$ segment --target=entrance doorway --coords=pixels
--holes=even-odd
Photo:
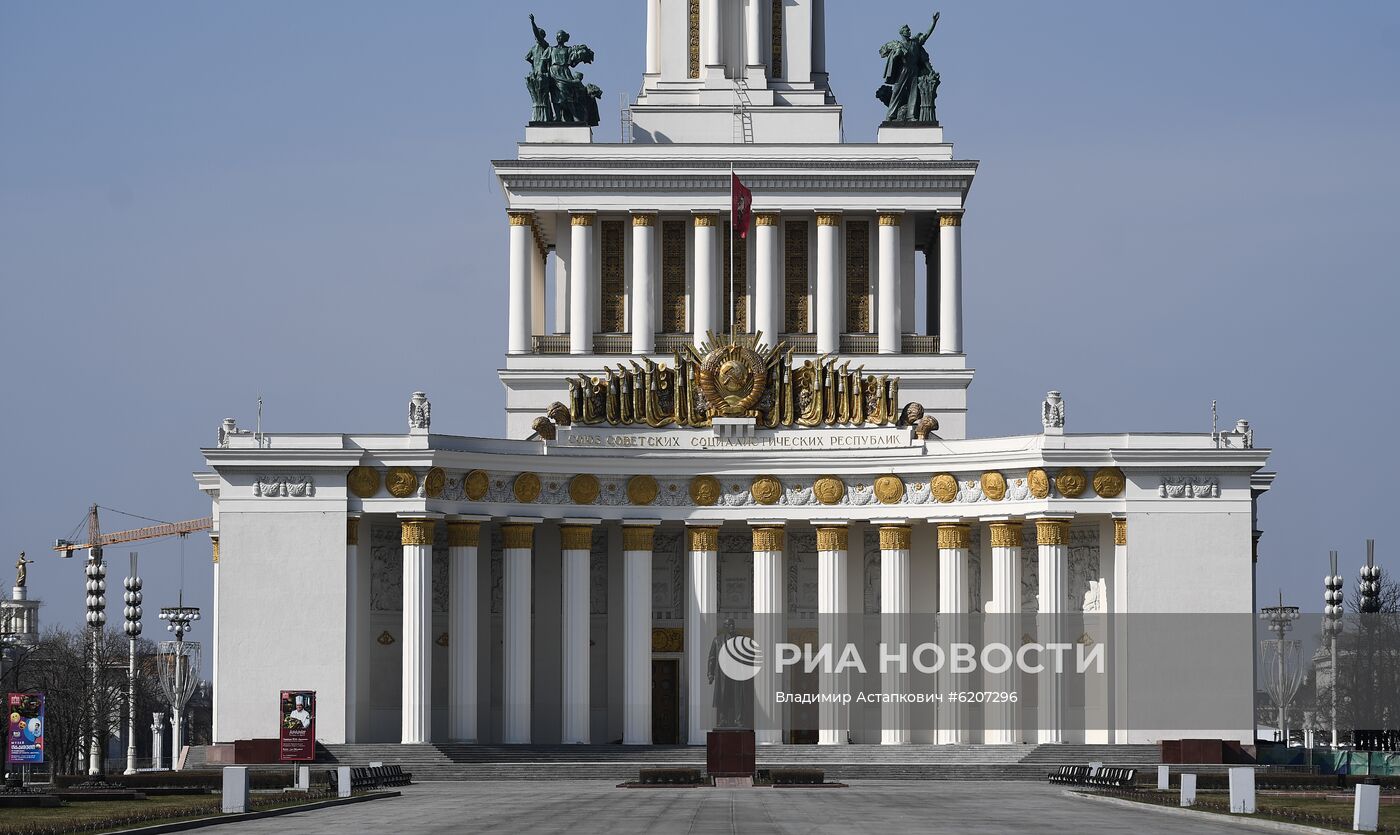
[[[652,743],[671,745],[679,744],[680,736],[680,696],[679,659],[657,659],[652,662]]]

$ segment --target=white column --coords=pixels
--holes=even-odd
[[[460,742],[478,742],[477,666],[479,637],[477,628],[479,611],[478,551],[481,525],[478,521],[451,519],[447,524],[449,568],[449,717],[449,739]]]
[[[781,338],[783,326],[782,275],[779,242],[779,215],[775,213],[761,213],[756,215],[754,306],[753,329],[763,334],[763,344],[774,347]]]
[[[902,524],[883,524],[879,529],[881,572],[881,639],[890,653],[900,653],[900,645],[909,643],[910,633],[908,621],[911,605],[910,570],[911,528]],[[910,707],[902,703],[883,703],[881,707],[882,745],[911,743]],[[887,693],[906,693],[909,689],[909,672],[890,662],[882,674],[882,690]]]
[[[431,519],[401,519],[403,613],[402,618],[402,710],[401,743],[406,744],[422,744],[431,740],[432,588],[432,550],[435,521]]]
[[[713,214],[696,214],[694,218],[694,275],[693,308],[694,312],[692,333],[694,343],[697,347],[707,339],[707,331],[719,329],[716,313],[720,301],[719,290],[720,286],[717,238],[717,216]]]
[[[345,570],[346,592],[345,609],[346,643],[345,686],[345,738],[348,744],[356,742],[358,705],[358,660],[359,638],[362,628],[359,603],[360,593],[358,562],[358,544],[361,521],[359,514],[346,516],[346,555]],[[217,583],[218,564],[216,560],[215,567]]]
[[[745,63],[748,68],[764,67],[765,63],[761,50],[763,27],[763,16],[762,11],[769,8],[770,0],[745,0],[744,8],[745,22],[745,41],[744,45]]]
[[[846,620],[848,616],[848,530],[845,523],[820,525],[817,529],[818,585],[818,645],[831,647],[838,656],[847,639]],[[849,740],[849,707],[840,704],[824,701],[819,703],[819,745],[845,745]],[[819,672],[820,694],[834,696],[848,692],[848,673]]]
[[[165,713],[156,711],[153,715],[153,722],[151,726],[152,738],[152,766],[155,771],[163,770],[163,756]]]
[[[1043,646],[1063,642],[1061,618],[1065,609],[1068,555],[1069,521],[1064,518],[1037,518],[1036,525],[1038,552],[1038,575],[1039,609],[1036,639]],[[1052,667],[1047,666],[1046,671],[1038,675],[1038,742],[1043,743],[1063,743],[1064,676],[1054,674]]]
[[[632,353],[640,355],[654,352],[655,336],[655,235],[656,215],[641,213],[632,215],[633,231],[631,314],[632,332]]]
[[[533,311],[531,294],[534,235],[532,225],[535,216],[529,212],[510,212],[509,251],[508,352],[512,354],[530,353],[533,347],[531,338]]]
[[[543,334],[547,332],[546,325],[546,310],[547,296],[546,289],[545,254],[536,241],[531,253],[531,278],[532,334]]]
[[[595,215],[588,213],[573,213],[571,217],[571,226],[569,330],[570,354],[586,354],[592,352],[591,294],[595,280],[593,266]]]
[[[210,635],[210,663],[211,735],[214,740],[220,739],[219,731],[219,661],[220,613],[219,601],[220,593],[220,553],[219,538],[216,530],[211,535],[213,578],[213,590]],[[26,609],[23,631],[28,633],[35,631],[33,624],[29,623],[29,613]],[[347,689],[347,707],[353,691]],[[0,682],[5,681],[4,676],[0,674]],[[347,684],[351,680],[347,671]],[[351,624],[347,623],[347,631]],[[17,595],[14,599],[20,599]]]
[[[902,215],[897,213],[883,213],[879,215],[878,264],[878,314],[877,329],[878,349],[881,354],[899,354],[902,349],[901,318],[901,290],[902,278],[901,233]]]
[[[786,574],[784,566],[784,527],[767,523],[752,528],[754,638],[764,659],[754,680],[754,724],[757,744],[780,744],[783,740],[783,709],[775,702],[781,683],[774,665],[769,662],[777,642],[785,639],[784,617],[785,613]]]
[[[652,740],[651,597],[653,539],[655,522],[623,522],[624,607],[624,694],[623,745],[650,745]]]
[[[952,644],[965,642],[968,636],[967,621],[970,599],[968,584],[970,529],[966,524],[938,524],[937,531],[939,579],[939,644],[947,651]],[[955,702],[940,704],[937,739],[940,744],[964,744],[968,742],[966,705]],[[940,690],[946,693],[971,689],[964,678],[951,675],[945,666],[939,676]]]
[[[591,743],[590,570],[593,528],[593,521],[566,520],[560,529],[562,558],[562,615],[561,619],[562,689],[562,743]]]
[[[837,235],[842,219],[840,213],[818,213],[817,218],[817,260],[816,349],[818,354],[838,353],[839,349],[841,329],[841,291],[837,265]]]
[[[647,0],[646,22],[647,30],[646,43],[645,74],[650,75],[658,75],[661,71],[662,26],[661,21],[661,0]]]
[[[1114,744],[1130,744],[1130,709],[1126,677],[1128,669],[1128,639],[1127,618],[1123,617],[1130,609],[1130,602],[1127,597],[1128,575],[1128,518],[1124,515],[1113,517],[1114,542],[1113,585],[1110,595],[1110,610],[1115,616],[1110,619],[1113,625],[1111,681],[1113,690]]]
[[[503,605],[503,741],[508,744],[527,744],[531,742],[532,658],[532,573],[534,522],[510,522],[502,525],[504,598]]]
[[[685,644],[687,667],[689,727],[687,741],[691,746],[705,744],[707,732],[715,726],[712,686],[708,680],[708,655],[717,631],[718,598],[717,581],[718,547],[718,528],[709,526],[688,527],[688,572]]]
[[[987,644],[998,643],[1011,647],[1020,646],[1021,580],[1021,558],[1022,524],[1015,521],[993,521],[989,527],[991,550],[991,593],[987,608],[989,615]],[[1019,703],[1006,702],[988,703],[985,742],[993,744],[1016,744],[1021,742]],[[1019,692],[1019,676],[1014,664],[1006,673],[988,675],[988,690],[999,692]]]
[[[963,353],[962,332],[962,306],[961,297],[962,289],[960,244],[962,213],[939,214],[940,234],[939,248],[940,336],[940,353]]]
[[[722,38],[720,0],[700,0],[701,8],[701,28],[700,35],[702,55],[702,66],[707,67],[716,67],[722,63]]]

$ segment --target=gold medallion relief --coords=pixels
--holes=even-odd
[[[692,479],[689,488],[689,494],[695,505],[702,506],[712,506],[716,504],[720,496],[721,486],[717,478],[712,476],[702,475]]]
[[[884,504],[894,504],[900,502],[904,496],[905,486],[902,480],[897,476],[891,474],[881,476],[876,479],[874,485],[874,491],[876,499]]]
[[[446,483],[446,475],[443,469],[439,467],[434,467],[428,471],[424,479],[424,487],[425,495],[430,498],[435,498],[441,495]]]
[[[1092,482],[1094,492],[1099,496],[1105,498],[1115,498],[1122,494],[1125,487],[1125,478],[1123,472],[1118,468],[1112,467],[1098,469],[1094,474]]]
[[[513,484],[513,492],[517,501],[524,503],[532,503],[539,497],[541,490],[541,482],[539,476],[533,473],[528,472],[517,475]]]
[[[839,503],[844,497],[846,493],[846,488],[843,481],[839,477],[833,476],[824,476],[815,480],[813,489],[814,495],[822,504],[833,505]]]
[[[982,474],[980,484],[982,491],[990,501],[1000,501],[1004,499],[1007,489],[1005,477],[1000,471],[990,471]]]
[[[659,492],[659,486],[655,478],[649,475],[637,475],[629,479],[626,490],[629,501],[636,505],[650,505],[656,498]]]
[[[478,469],[468,472],[463,478],[463,491],[467,499],[471,501],[479,501],[486,496],[489,486],[489,477],[486,472]]]
[[[405,498],[413,495],[416,491],[419,483],[417,475],[410,469],[405,467],[395,467],[390,469],[386,475],[385,482],[386,488],[391,495],[397,498]]]
[[[942,473],[934,476],[931,482],[931,491],[934,498],[941,503],[950,503],[956,500],[958,492],[958,482],[951,474]]]
[[[1084,493],[1088,485],[1086,474],[1081,468],[1072,467],[1060,470],[1056,475],[1055,484],[1061,495],[1067,498],[1077,498]]]
[[[380,484],[380,477],[378,471],[370,467],[358,466],[351,469],[347,476],[347,486],[354,495],[360,498],[371,498],[378,492]]]
[[[782,496],[782,486],[778,479],[769,475],[755,477],[751,486],[751,493],[755,501],[764,505],[776,504]]]
[[[569,493],[571,501],[575,504],[585,505],[594,503],[600,495],[600,483],[596,476],[589,474],[578,474],[571,479],[569,485]]]
[[[1048,474],[1044,469],[1036,468],[1028,472],[1027,480],[1029,489],[1032,496],[1037,499],[1043,499],[1049,497],[1050,487],[1050,483]]]

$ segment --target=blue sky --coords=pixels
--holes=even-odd
[[[167,520],[205,515],[209,506],[189,477],[225,415],[250,425],[261,392],[267,428],[286,431],[400,431],[409,392],[430,391],[437,431],[492,435],[503,428],[497,369],[504,346],[506,224],[488,160],[511,156],[530,111],[522,79],[532,9],[547,29],[564,27],[599,55],[587,75],[605,90],[600,141],[616,140],[618,94],[638,89],[643,58],[642,0],[579,3],[167,2],[82,3],[1,1],[0,11],[0,439],[0,583],[21,548],[40,560],[29,575],[48,622],[82,619],[82,566],[48,556],[93,502]],[[1206,2],[984,2],[945,2],[931,52],[942,77],[938,112],[959,156],[982,160],[965,225],[966,346],[976,371],[969,422],[975,435],[1034,432],[1045,390],[1064,391],[1071,431],[1208,430],[1210,400],[1219,399],[1223,422],[1248,417],[1281,476],[1263,504],[1260,590],[1316,608],[1327,549],[1340,548],[1350,591],[1366,536],[1377,537],[1379,560],[1400,572],[1391,520],[1397,459],[1390,426],[1400,409],[1391,318],[1400,306],[1395,250],[1400,122],[1400,5],[1392,3]],[[924,23],[933,8],[911,2],[831,3],[827,60],[850,140],[871,140],[880,117],[878,48],[903,22]],[[172,603],[179,583],[180,544],[141,544],[149,610]],[[209,605],[208,542],[185,546],[186,599]],[[109,515],[110,528],[142,523]],[[120,567],[129,548],[108,549]]]

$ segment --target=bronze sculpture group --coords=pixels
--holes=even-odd
[[[936,98],[940,80],[925,46],[937,25],[941,14],[935,13],[927,33],[914,34],[908,25],[901,26],[899,39],[884,44],[878,53],[885,59],[884,84],[876,92],[877,98],[887,106],[886,124],[914,123],[937,125]]]
[[[593,126],[599,125],[598,100],[603,93],[597,86],[583,83],[583,74],[573,69],[580,64],[591,64],[596,56],[587,45],[569,45],[569,33],[561,29],[556,36],[556,43],[551,46],[543,29],[538,26],[532,13],[530,20],[536,43],[525,55],[532,68],[525,81],[533,103],[531,123],[541,125],[575,124]]]

